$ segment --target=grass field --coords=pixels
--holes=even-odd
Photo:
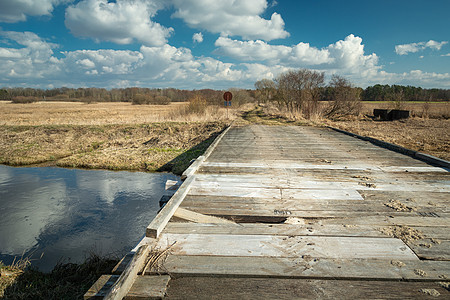
[[[190,114],[186,103],[176,103],[169,105],[132,105],[128,103],[106,103],[88,104],[69,102],[41,102],[29,104],[13,104],[2,101],[0,105],[0,163],[17,166],[30,165],[54,165],[63,167],[128,170],[154,171],[159,169],[180,173],[189,164],[190,160],[200,156],[212,140],[227,124],[225,108],[207,107],[203,113]]]
[[[313,122],[304,120],[293,122],[286,118],[265,109],[252,110],[254,104],[239,110],[231,109],[227,120],[225,108],[204,106],[201,112],[189,113],[189,103],[173,103],[169,105],[133,105],[129,103],[100,103],[88,104],[72,102],[42,102],[27,104],[13,104],[0,100],[0,163],[17,166],[32,165],[44,166],[53,165],[63,167],[150,171],[163,170],[180,174],[191,160],[199,156],[208,146],[216,135],[233,119],[238,124],[256,123],[278,125],[282,124],[297,125],[328,125],[359,134],[369,136],[449,160],[450,156],[450,122],[448,118],[450,103],[405,103],[403,108],[412,110],[413,118],[407,120],[388,122],[375,121],[363,115],[371,115],[374,108],[391,108],[393,103],[364,102],[361,116],[337,121],[331,120],[317,119]],[[430,118],[417,117],[426,115]]]
[[[412,117],[427,118],[450,119],[450,102],[399,102],[401,103],[374,101],[364,101],[362,107],[361,114],[367,114],[372,115],[374,109],[395,109],[410,110]]]

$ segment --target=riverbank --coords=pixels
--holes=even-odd
[[[78,264],[69,263],[57,265],[50,273],[43,273],[34,268],[29,268],[27,260],[20,260],[11,266],[5,266],[0,263],[0,298],[5,299],[83,299],[83,295],[98,278],[101,274],[110,273],[119,260],[115,258],[107,257],[102,257],[92,254],[84,263]]]
[[[155,171],[166,171],[181,174],[191,160],[201,155],[214,139],[226,126],[226,122],[162,122],[160,123],[117,125],[42,125],[36,126],[18,125],[14,126],[8,125],[0,126],[0,163],[12,166],[53,166],[77,168],[120,170]]]

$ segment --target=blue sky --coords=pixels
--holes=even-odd
[[[345,76],[358,86],[364,87],[375,84],[399,84],[425,87],[450,88],[450,0],[408,0],[349,1],[321,0],[311,1],[263,0],[76,0],[0,0],[0,88],[17,86],[41,88],[66,87],[93,87],[115,88],[132,86],[149,87],[171,87],[187,89],[211,88],[215,89],[240,88],[252,88],[255,81],[265,78],[273,79],[281,73],[290,69],[307,68],[325,72],[328,77],[335,73]]]

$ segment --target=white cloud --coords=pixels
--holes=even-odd
[[[288,69],[306,67],[327,72],[327,74],[338,73],[347,77],[357,85],[364,86],[379,83],[420,85],[424,87],[450,87],[450,74],[429,73],[417,70],[406,73],[388,73],[380,70],[376,54],[366,55],[361,39],[352,35],[325,48],[318,49],[304,43],[290,47],[284,46],[271,46],[264,42],[239,42],[224,38],[219,39],[224,46],[235,47],[237,52],[236,57],[250,54],[254,58],[252,62],[229,63],[210,57],[195,57],[190,49],[171,46],[167,44],[157,47],[142,46],[138,51],[120,50],[82,50],[62,52],[63,57],[57,58],[54,52],[58,45],[49,43],[32,32],[0,32],[7,44],[18,43],[20,47],[0,47],[0,86],[55,87],[65,86],[72,87],[99,87],[110,88],[136,86],[151,87],[172,87],[186,89],[210,88],[223,89],[233,87],[252,88],[255,81],[265,78],[272,79]],[[305,66],[303,60],[311,65]]]
[[[440,56],[447,57],[445,56],[450,57],[450,53],[446,53],[448,54],[444,54]]]
[[[61,3],[63,3],[70,1],[68,0],[7,0],[2,0],[0,3],[0,22],[15,23],[13,22],[25,21],[27,16],[35,16],[50,15],[55,7]]]
[[[350,35],[343,39],[322,49],[312,47],[307,43],[300,43],[294,46],[272,45],[260,40],[254,41],[239,41],[224,37],[219,37],[215,44],[217,48],[216,53],[244,61],[258,61],[270,65],[279,65],[292,68],[307,67],[314,67],[324,69],[332,69],[345,70],[349,72],[358,72],[364,69],[369,70],[377,69],[378,58],[375,54],[365,55],[361,37]]]
[[[58,72],[59,66],[59,60],[53,56],[53,49],[57,47],[57,45],[44,41],[38,36],[31,32],[0,31],[0,35],[9,40],[23,46],[22,48],[0,48],[0,74],[9,74],[9,77],[13,79],[16,78],[20,80],[34,78],[43,78],[47,76],[51,76],[54,72]]]
[[[129,44],[137,41],[148,46],[163,46],[174,29],[165,27],[150,20],[162,6],[156,1],[134,0],[117,0],[117,2],[109,2],[106,0],[82,0],[75,5],[69,6],[66,10],[66,17],[65,24],[75,36],[91,38],[97,41],[110,41],[120,44]]]
[[[223,0],[219,1],[215,0],[171,0],[176,10],[172,17],[183,19],[190,27],[203,29],[213,33],[218,33],[228,36],[240,36],[245,39],[256,39],[271,40],[289,37],[289,33],[284,30],[284,22],[281,16],[277,13],[273,13],[269,20],[259,17],[267,8],[267,0]]]
[[[204,42],[203,41],[203,35],[200,31],[199,33],[195,33],[192,38],[193,40],[193,42],[200,43]]]
[[[446,45],[449,42],[447,41],[438,42],[433,40],[429,40],[428,42],[422,42],[406,44],[398,45],[395,46],[395,50],[398,55],[406,55],[410,53],[414,53],[425,50],[426,48],[430,48],[434,50],[441,50],[442,46]]]

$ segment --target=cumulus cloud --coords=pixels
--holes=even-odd
[[[414,53],[425,50],[427,48],[429,48],[435,50],[441,50],[442,46],[443,46],[449,42],[447,41],[438,42],[433,40],[429,40],[428,42],[422,42],[406,44],[397,45],[395,46],[395,50],[398,55],[406,55],[410,53]]]
[[[445,56],[450,57],[450,53],[446,53],[448,54],[444,54],[440,56],[447,57]]]
[[[53,12],[54,7],[62,3],[68,2],[70,0],[32,0],[12,1],[4,0],[0,2],[0,22],[15,23],[13,22],[25,21],[27,16],[36,16],[49,15]]]
[[[203,42],[203,35],[200,31],[199,33],[195,33],[192,38],[193,40],[193,42],[199,43]]]
[[[17,78],[21,79],[36,78],[43,78],[59,71],[59,60],[53,56],[53,49],[58,46],[55,44],[49,43],[43,40],[34,33],[29,32],[0,31],[0,36],[10,41],[12,41],[24,47],[21,48],[0,48],[0,73],[9,75],[7,77],[12,79]]]
[[[213,33],[218,33],[228,36],[240,36],[245,39],[262,39],[267,41],[276,39],[285,38],[289,36],[288,32],[284,30],[284,22],[281,16],[277,13],[273,13],[269,20],[265,19],[259,16],[267,9],[268,4],[266,0],[223,0],[219,1],[213,0],[172,0],[171,2],[177,11],[172,16],[183,19],[190,27],[203,29]]]
[[[158,23],[151,21],[151,19],[162,6],[159,1],[131,0],[118,0],[114,3],[107,0],[82,0],[75,5],[69,6],[66,10],[65,26],[76,36],[91,38],[97,41],[109,41],[120,44],[129,44],[137,41],[148,46],[163,46],[174,29],[165,27]]]
[[[236,57],[250,56],[254,58],[241,63],[229,63],[210,57],[195,57],[189,48],[177,47],[166,44],[156,47],[141,46],[138,51],[122,50],[81,50],[60,52],[63,56],[57,59],[55,52],[59,46],[48,42],[33,33],[5,31],[0,33],[7,46],[0,47],[0,86],[56,87],[60,86],[77,87],[87,87],[91,86],[110,88],[135,86],[158,87],[171,87],[187,89],[210,88],[223,89],[231,87],[252,87],[255,81],[265,78],[273,79],[281,73],[293,68],[303,67],[303,61],[310,58],[308,68],[325,71],[329,74],[338,73],[347,77],[359,86],[380,83],[421,85],[425,87],[450,87],[450,74],[428,73],[417,70],[406,73],[388,73],[381,70],[377,63],[377,55],[364,55],[364,47],[361,39],[352,35],[325,48],[318,49],[304,43],[290,47],[284,46],[271,46],[264,42],[237,42],[226,38],[219,39],[224,47],[234,47],[238,50]]]
[[[281,65],[287,67],[313,67],[323,69],[332,69],[345,70],[349,72],[358,72],[363,69],[368,70],[378,69],[378,58],[375,54],[365,55],[362,39],[351,34],[344,39],[332,44],[325,48],[319,49],[311,46],[307,43],[300,43],[294,46],[272,45],[260,40],[254,41],[242,41],[232,40],[226,37],[219,37],[215,44],[217,48],[216,53],[244,61],[254,61],[263,62],[269,65]]]

